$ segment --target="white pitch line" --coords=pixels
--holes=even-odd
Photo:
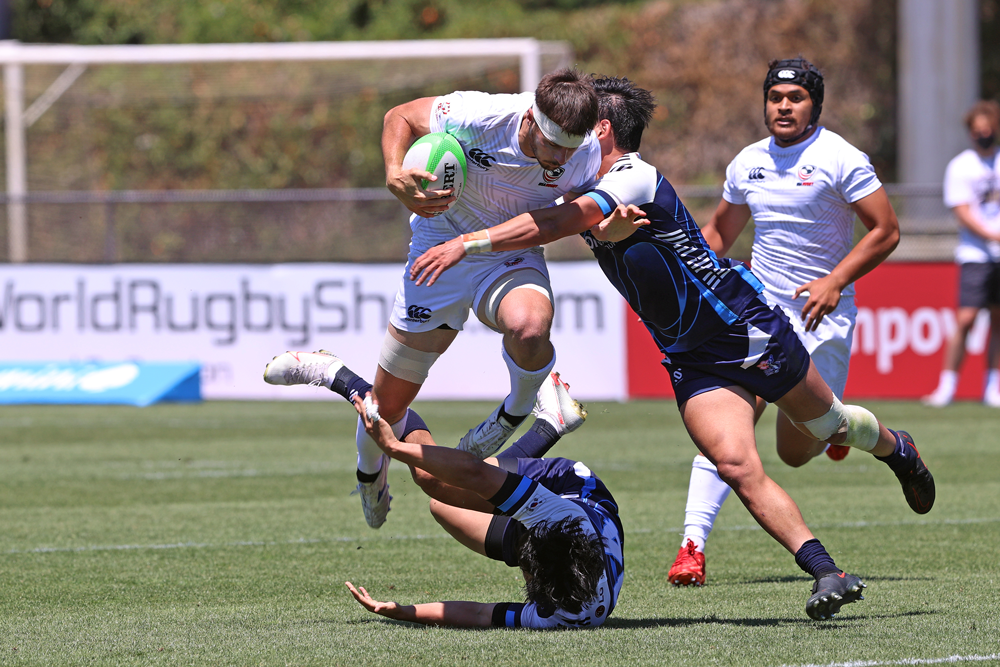
[[[1,553],[12,555],[23,554],[36,554],[82,552],[141,550],[194,549],[243,547],[278,546],[306,544],[319,544],[345,542],[373,541],[378,538],[358,537],[339,537],[326,539],[310,539],[302,538],[284,541],[239,541],[223,543],[203,543],[191,542],[138,545],[94,545],[74,547],[41,547],[30,549],[13,549]],[[451,536],[444,534],[439,535],[392,535],[389,539],[411,540],[442,539]]]
[[[200,543],[190,542],[166,544],[138,545],[93,545],[74,547],[39,547],[31,549],[14,549],[0,552],[6,554],[56,553],[73,552],[158,549],[203,548],[223,548],[249,546],[268,546],[302,544],[315,544],[358,541],[370,541],[381,538],[373,537],[339,537],[323,539],[309,539],[303,538],[281,542],[275,541],[240,541],[225,543]],[[926,520],[883,522],[862,521],[833,524],[817,524],[813,527],[822,528],[885,527],[909,525],[956,525],[993,523],[1000,522],[1000,517],[987,517],[983,518]],[[404,539],[417,540],[443,538],[447,535],[421,535],[392,535],[389,539]],[[724,531],[753,530],[761,530],[756,524],[716,528]],[[625,534],[649,534],[654,532],[652,529],[628,530]],[[681,527],[669,527],[655,532],[669,532],[683,531]],[[861,662],[856,666],[851,662],[852,667],[862,667]]]
[[[871,667],[897,665],[924,665],[945,664],[967,662],[978,662],[1000,660],[1000,654],[992,654],[990,655],[976,655],[962,656],[956,655],[940,658],[908,658],[899,660],[883,661],[855,661],[834,663],[791,665],[784,665],[780,667]]]

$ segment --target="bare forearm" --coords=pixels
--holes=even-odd
[[[403,442],[396,440],[383,448],[391,457],[403,463],[422,469],[443,483],[475,492],[484,499],[492,498],[500,489],[507,476],[503,470],[485,463],[471,454],[447,447]]]
[[[397,605],[393,608],[377,612],[381,615],[398,620],[435,626],[458,627],[490,627],[492,623],[492,613],[494,604],[460,601],[449,601],[408,605]]]
[[[884,261],[892,252],[898,244],[899,236],[898,231],[875,228],[867,233],[830,274],[839,284],[842,288],[854,282],[868,273]]]

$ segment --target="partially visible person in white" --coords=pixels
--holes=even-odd
[[[944,183],[944,203],[954,214],[959,226],[959,239],[955,251],[955,259],[959,266],[958,305],[956,316],[956,328],[946,345],[943,366],[937,388],[922,400],[926,406],[945,407],[953,400],[958,380],[958,372],[965,355],[967,337],[981,309],[989,308],[991,324],[987,358],[987,379],[982,402],[993,407],[1000,407],[1000,256],[1000,168],[998,138],[1000,134],[1000,104],[994,101],[979,101],[966,114],[965,121],[973,145],[952,159],[947,166]]]
[[[722,199],[702,234],[719,257],[727,254],[752,215],[755,225],[751,268],[764,285],[764,298],[784,311],[822,376],[839,400],[844,398],[856,314],[854,282],[885,260],[899,242],[899,228],[896,215],[868,157],[838,135],[817,124],[824,97],[824,80],[817,68],[804,59],[771,61],[765,83],[765,123],[772,136],[745,147],[729,165]],[[667,577],[675,585],[702,585],[705,580],[704,545],[730,489],[707,458],[700,454],[693,460],[681,550]],[[797,468],[825,451],[834,461],[844,458],[850,449],[812,440],[779,412],[776,425],[778,454],[784,462]],[[869,231],[855,247],[853,243],[855,214]],[[756,419],[760,417],[768,403],[757,398]]]

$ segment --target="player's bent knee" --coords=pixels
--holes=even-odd
[[[832,442],[868,451],[876,446],[879,436],[879,423],[871,412],[859,406],[845,406],[834,396],[832,405],[827,413],[817,419],[795,423],[799,428],[803,429],[821,442]]]
[[[431,367],[441,353],[425,352],[409,347],[397,340],[387,332],[380,351],[379,366],[394,377],[416,384],[422,384],[427,378]]]

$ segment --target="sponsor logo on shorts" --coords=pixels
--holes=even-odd
[[[415,305],[407,306],[407,316],[404,321],[417,322],[422,323],[427,321],[431,318],[432,310],[428,308]]]
[[[767,359],[759,362],[755,365],[767,376],[771,376],[781,371],[781,362],[774,359],[773,355],[769,355]]]
[[[598,240],[592,234],[589,230],[581,234],[585,242],[591,250],[601,247],[611,248],[615,246],[615,242]]]
[[[553,170],[545,170],[543,173],[543,182],[537,184],[540,186],[547,187],[557,187],[556,181],[565,173],[565,169],[563,167],[559,167]]]
[[[468,158],[475,164],[485,170],[487,170],[498,160],[494,157],[477,148],[473,148],[468,151]]]
[[[678,369],[673,372],[672,375],[674,382],[678,382],[682,381],[683,377],[682,371]]]
[[[524,257],[518,257],[513,259],[505,261],[504,264],[507,268],[516,266],[524,262]]]
[[[763,180],[765,177],[764,173],[765,169],[761,167],[756,167],[751,169],[748,176],[748,180]]]

